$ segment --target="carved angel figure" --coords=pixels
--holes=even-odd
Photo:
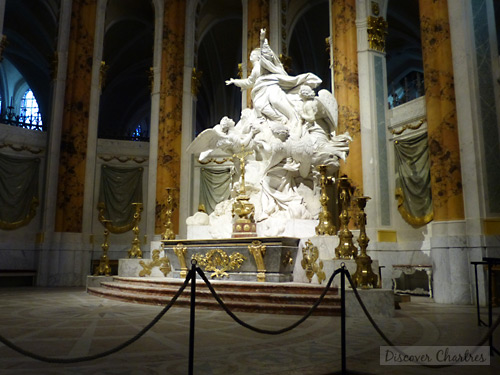
[[[346,134],[337,135],[338,107],[334,97],[328,90],[313,91],[321,82],[320,78],[310,72],[291,77],[285,70],[265,38],[265,30],[261,30],[261,46],[253,51],[250,56],[253,67],[250,77],[243,79],[229,79],[225,84],[234,84],[244,89],[251,89],[253,108],[244,109],[237,124],[225,116],[219,124],[202,132],[186,150],[191,153],[200,153],[200,160],[205,161],[217,148],[231,155],[244,149],[254,151],[252,156],[247,160],[245,181],[255,206],[255,217],[257,222],[274,217],[289,219],[315,219],[319,212],[319,206],[311,202],[319,201],[316,166],[323,164],[329,166],[331,173],[339,169],[340,160],[345,160],[349,150],[350,135]],[[217,210],[218,217],[222,214]]]

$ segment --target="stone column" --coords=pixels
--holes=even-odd
[[[248,57],[253,49],[260,46],[260,30],[264,27],[267,31],[267,37],[269,41],[269,11],[270,13],[269,4],[269,0],[248,0],[248,15],[247,38],[247,51]]]
[[[434,215],[434,220],[432,224],[431,253],[434,281],[434,297],[437,303],[470,303],[472,299],[470,277],[470,252],[467,243],[467,228],[465,224],[460,155],[454,82],[453,65],[448,9],[448,2],[444,0],[437,2],[419,0],[419,6],[424,72],[425,94],[428,129],[431,184]]]
[[[164,7],[163,37],[161,71],[160,98],[160,109],[158,131],[158,157],[156,189],[156,209],[155,234],[164,232],[165,217],[164,216],[167,199],[166,187],[180,188],[181,143],[182,137],[182,114],[184,50],[186,1],[181,0],[166,0]],[[174,212],[173,222],[174,232],[178,233],[179,223],[179,194],[175,194],[174,203],[177,208]]]
[[[89,118],[97,0],[63,0],[61,4],[61,10],[59,20],[58,51],[58,60],[52,108],[52,118],[50,123],[45,198],[47,204],[44,211],[43,224],[44,235],[40,236],[37,284],[44,286],[84,286],[90,267],[90,257],[92,245],[83,232],[84,190],[86,168],[88,161],[87,155]]]
[[[430,167],[433,205],[435,221],[463,220],[464,216],[460,155],[454,85],[453,62],[451,47],[447,0],[436,2],[419,0],[422,46],[424,69],[424,79],[430,156]]]
[[[247,0],[247,54],[246,58],[247,66],[247,76],[249,75],[252,69],[249,59],[250,54],[253,49],[260,47],[260,29],[265,28],[267,32],[266,36],[270,41],[270,34],[269,19],[270,11],[269,0]],[[252,108],[251,101],[250,90],[247,90],[247,107]]]
[[[55,232],[82,232],[83,205],[88,131],[88,123],[90,107],[90,99],[96,11],[97,0],[78,0],[73,2],[72,6],[70,40],[69,44],[66,88],[64,101],[65,105],[63,114],[57,197],[57,204]]]
[[[338,133],[348,131],[352,138],[349,155],[346,163],[341,166],[340,175],[345,174],[350,178],[356,189],[355,195],[363,195],[363,181],[360,124],[360,113],[358,79],[358,61],[356,15],[356,0],[332,0],[332,41],[334,65],[334,91],[339,110]]]

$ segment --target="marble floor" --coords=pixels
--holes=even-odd
[[[72,358],[86,356],[109,350],[134,336],[161,311],[162,307],[120,302],[88,295],[83,288],[18,288],[0,288],[0,335],[12,341],[21,348],[43,356],[62,358]],[[255,333],[238,325],[222,311],[196,310],[196,320],[194,362],[194,374],[199,375],[298,375],[327,374],[340,371],[340,317],[311,317],[292,331],[279,335],[266,335]],[[27,358],[0,343],[0,375],[64,375],[68,374],[103,375],[152,375],[157,374],[178,375],[188,374],[189,310],[174,307],[147,333],[136,342],[116,353],[101,359],[73,364],[51,364]],[[396,345],[427,346],[475,346],[487,331],[486,327],[478,327],[475,306],[438,305],[426,297],[412,297],[411,301],[403,303],[393,318],[374,318],[381,329]],[[438,369],[419,366],[381,366],[379,358],[380,346],[386,345],[366,318],[347,318],[347,368],[353,372],[369,374],[500,374],[500,356],[492,356],[490,366],[457,366]],[[278,329],[292,324],[301,317],[246,313],[238,313],[239,317],[247,323],[266,329]],[[494,340],[500,348],[500,332],[495,332]],[[500,314],[500,308],[495,308],[495,318]]]

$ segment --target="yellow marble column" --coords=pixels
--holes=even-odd
[[[166,0],[165,5],[163,33],[159,120],[158,143],[158,164],[157,168],[156,197],[155,234],[162,234],[165,230],[165,213],[168,196],[166,188],[180,188],[180,172],[181,152],[183,78],[184,56],[185,24],[186,4],[185,0]],[[174,232],[178,234],[179,222],[179,213],[178,209],[173,212],[172,222]],[[174,194],[174,207],[179,207],[179,194]]]
[[[250,52],[254,49],[260,47],[260,29],[265,28],[267,32],[266,36],[269,41],[269,0],[248,0],[247,6],[248,12],[247,23],[248,21],[247,32],[247,74],[251,74],[252,67],[249,61]],[[252,107],[251,102],[250,89],[247,92],[247,105],[250,109]]]
[[[424,0],[419,0],[421,32],[424,72],[424,79],[429,143],[431,184],[434,214],[434,221],[440,221],[459,220],[464,218],[464,210],[458,132],[450,35],[447,0],[436,1]]]
[[[360,119],[358,74],[357,38],[356,15],[356,0],[332,0],[332,41],[334,65],[334,94],[338,103],[339,113],[337,133],[349,132],[353,140],[350,146],[350,151],[345,164],[341,165],[340,175],[346,174],[350,178],[355,189],[354,195],[359,196],[363,195],[362,153],[361,148]]]
[[[83,216],[83,201],[87,152],[87,143],[90,102],[94,41],[97,0],[75,0],[72,5],[71,24],[68,53],[68,63],[63,115],[61,141],[56,213],[55,232],[81,232]]]

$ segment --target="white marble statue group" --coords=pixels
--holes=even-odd
[[[226,81],[227,85],[234,84],[242,89],[250,89],[253,108],[247,108],[242,111],[240,120],[236,123],[226,116],[217,125],[200,133],[188,148],[187,152],[200,154],[199,159],[203,161],[220,151],[233,155],[245,150],[250,152],[245,161],[245,189],[255,207],[255,219],[261,229],[259,235],[276,236],[282,234],[287,221],[295,219],[317,220],[320,209],[319,197],[320,193],[317,165],[327,165],[331,173],[338,171],[340,159],[345,161],[349,148],[350,136],[346,133],[337,136],[338,105],[334,97],[329,91],[323,89],[316,93],[314,89],[322,83],[321,79],[312,73],[291,76],[287,73],[265,37],[265,30],[261,30],[260,47],[251,52],[250,59],[253,67],[250,75],[244,79],[232,78]],[[208,219],[210,226],[220,228],[222,223],[231,231],[231,211],[233,198],[220,203]],[[219,229],[219,235],[213,233],[214,238],[225,236]],[[237,182],[234,188],[235,195],[240,191]],[[187,224],[197,222],[190,217]]]

